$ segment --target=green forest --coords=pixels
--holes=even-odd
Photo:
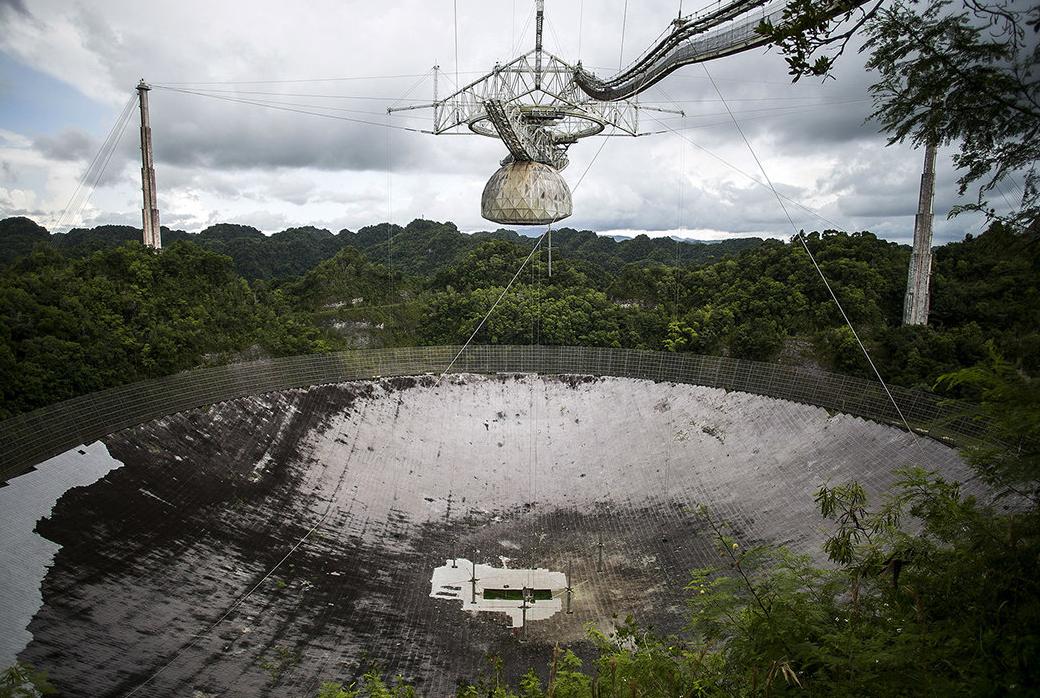
[[[793,79],[838,79],[838,67],[858,51],[870,76],[871,121],[892,146],[945,149],[956,175],[957,204],[948,212],[978,211],[989,222],[986,230],[934,249],[929,325],[904,328],[901,319],[910,249],[865,232],[806,231],[789,240],[747,238],[707,244],[645,237],[618,240],[562,227],[544,242],[505,229],[464,235],[452,224],[417,219],[405,226],[379,222],[355,231],[297,227],[269,235],[245,225],[219,224],[196,233],[164,229],[161,253],[142,246],[140,228],[109,225],[54,234],[25,217],[0,220],[0,420],[103,388],[199,367],[268,357],[375,347],[463,343],[501,296],[495,311],[472,339],[479,344],[587,345],[731,356],[876,378],[806,251],[808,246],[885,381],[972,402],[991,430],[985,442],[959,444],[985,496],[978,499],[922,463],[891,463],[897,481],[887,492],[871,494],[855,480],[821,483],[813,494],[778,492],[778,496],[813,497],[824,547],[814,559],[775,545],[743,544],[717,512],[695,508],[681,513],[693,532],[714,531],[715,557],[689,573],[681,634],[664,637],[635,618],[618,618],[614,630],[587,629],[592,652],[555,648],[523,677],[504,677],[500,658],[456,690],[459,698],[600,698],[798,696],[1040,696],[1040,168],[1040,3],[939,0],[847,4],[791,0],[779,16],[765,14],[756,30]],[[363,670],[329,666],[318,698],[410,698],[416,688],[368,663]],[[44,673],[20,663],[0,674],[0,697],[54,693]],[[282,656],[259,665],[276,677],[298,654],[284,647]]]
[[[216,225],[195,234],[164,230],[161,254],[138,243],[139,229],[112,225],[53,235],[26,218],[0,220],[0,372],[3,388],[0,418],[115,385],[207,365],[265,357],[372,347],[463,343],[533,249],[536,240],[506,230],[466,235],[452,224],[417,220],[403,227],[384,224],[338,233],[299,227],[268,236],[246,226]],[[552,277],[545,240],[473,342],[493,344],[589,345],[713,354],[821,368],[872,377],[869,367],[799,242],[748,238],[708,244],[645,237],[617,240],[565,228],[552,232]],[[1040,250],[1037,234],[1014,234],[997,222],[981,235],[936,249],[930,326],[900,326],[909,249],[868,233],[810,232],[805,239],[888,382],[930,390],[942,374],[977,364],[993,351],[1030,376],[1040,370]],[[959,385],[952,393],[973,398]]]
[[[1040,514],[1040,390],[1040,235],[993,224],[985,232],[935,249],[930,326],[900,326],[909,249],[867,233],[810,232],[804,238],[887,381],[975,401],[994,422],[994,441],[965,453],[997,498],[980,503],[922,465],[901,469],[895,489],[872,501],[856,482],[826,484],[814,494],[823,525],[829,527],[826,567],[771,545],[743,549],[708,511],[688,511],[690,519],[715,530],[718,554],[715,564],[691,572],[687,628],[681,636],[659,637],[633,619],[619,619],[614,633],[588,632],[600,655],[590,662],[558,648],[515,685],[503,679],[495,664],[457,692],[465,698],[636,696],[869,695],[1036,695],[1040,687]],[[799,241],[744,239],[710,244],[641,237],[617,240],[568,229],[553,231],[551,277],[548,246],[506,230],[466,236],[449,223],[416,220],[404,227],[382,224],[351,232],[298,228],[267,236],[247,226],[218,225],[195,234],[164,230],[164,249],[160,253],[140,245],[136,228],[108,226],[53,235],[26,218],[0,220],[0,372],[3,388],[2,418],[102,388],[215,363],[365,347],[460,343],[473,331],[530,254],[530,261],[473,341],[480,343],[590,345],[726,355],[869,376],[873,374]],[[411,685],[373,672],[357,678],[329,676],[322,698],[413,696]],[[0,696],[29,685],[46,693],[46,677],[18,664],[0,677]]]

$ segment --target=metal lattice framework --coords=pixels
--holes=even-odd
[[[585,95],[574,80],[580,69],[542,48],[542,28],[544,0],[537,0],[536,44],[534,49],[504,64],[496,65],[493,70],[442,99],[435,97],[432,103],[392,108],[390,112],[418,109],[433,109],[434,134],[470,133],[502,140],[511,154],[503,161],[534,161],[549,165],[560,171],[567,165],[566,150],[580,139],[601,134],[608,128],[616,135],[639,136],[639,111],[646,108],[669,113],[682,113],[672,110],[643,106],[629,100],[604,101]]]
[[[511,154],[505,161],[536,161],[561,169],[567,164],[566,149],[577,140],[602,133],[609,125],[616,134],[638,136],[640,109],[682,114],[678,111],[640,105],[633,99],[681,66],[728,56],[768,44],[770,40],[756,30],[763,22],[778,26],[785,20],[791,0],[737,0],[672,21],[672,30],[613,78],[603,79],[546,51],[542,47],[544,0],[536,0],[536,48],[502,65],[446,97],[427,104],[389,108],[390,112],[418,109],[433,109],[434,134],[469,132],[502,140]],[[835,18],[862,5],[866,0],[829,0],[823,9],[822,17]]]
[[[511,185],[507,191],[497,188],[493,177],[482,196],[482,216],[495,222],[521,225],[553,223],[572,214],[569,192],[559,207],[551,211],[541,205],[537,193],[545,189],[545,181],[554,180],[550,188],[567,188],[557,173],[568,165],[567,149],[580,139],[601,134],[610,126],[610,135],[639,136],[639,110],[646,109],[683,115],[682,111],[639,105],[634,97],[681,66],[726,56],[766,44],[769,40],[756,30],[764,22],[776,25],[788,18],[790,0],[732,0],[707,11],[674,20],[671,31],[615,77],[606,80],[543,50],[544,0],[536,0],[536,47],[460,88],[443,99],[437,99],[438,68],[434,67],[434,102],[388,109],[388,113],[416,109],[433,109],[434,134],[467,133],[500,139],[510,153],[501,163],[507,170],[515,163],[534,162],[549,166],[552,171],[536,173],[528,168],[507,174]],[[822,16],[826,22],[863,4],[866,0],[824,0]]]

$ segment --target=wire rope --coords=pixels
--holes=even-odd
[[[1009,210],[1009,212],[1014,210],[1014,206],[1011,202],[998,182],[994,182],[994,185],[1001,197],[1004,201]]]
[[[853,335],[859,347],[890,401],[903,424],[909,433],[915,434],[869,353],[843,307],[827,278],[805,240],[804,234],[800,232],[782,198],[781,198],[757,154],[747,138],[736,117],[730,112],[731,120],[749,151],[790,224],[797,238],[808,255],[830,296]],[[716,83],[712,80],[706,64],[701,63],[703,70],[728,111],[729,107]]]
[[[523,27],[519,35],[516,40],[516,42],[512,49],[511,53],[514,57],[527,34],[527,33],[535,17],[535,14],[534,9],[528,14]]]
[[[757,102],[790,101],[806,102],[810,105],[821,106],[831,104],[840,104],[872,101],[868,98],[861,98],[846,100],[837,100],[808,102],[808,100],[816,99],[812,97],[762,97],[760,98],[737,98],[725,100],[729,103],[740,102]],[[720,103],[724,100],[716,99],[708,99],[701,98],[697,99],[681,100],[668,99],[661,101],[640,101],[641,104],[657,104],[704,103]],[[654,88],[663,92],[658,83]]]
[[[200,96],[234,103],[258,106],[271,109],[320,117],[348,122],[419,133],[430,134],[430,130],[401,126],[389,125],[378,122],[305,110],[252,100],[241,99],[170,87],[158,87],[163,89],[184,94]]]
[[[120,137],[125,129],[133,109],[134,95],[131,96],[112,126],[98,150],[80,178],[76,189],[73,193],[59,220],[59,228],[62,221],[71,211],[77,196],[84,186],[94,181],[103,168],[108,159],[108,154]]]
[[[406,101],[410,101],[410,95],[432,75],[432,69],[421,75],[405,92],[402,96],[397,98],[391,105],[392,107],[400,104]]]
[[[453,0],[454,35],[454,49],[455,77],[456,86],[460,85],[459,74],[459,40],[458,23],[457,0]]]
[[[73,192],[62,211],[55,226],[55,230],[59,231],[67,224],[71,230],[71,220],[78,216],[100,181],[118,145],[131,117],[137,92],[131,94],[95,155],[81,176]]]
[[[582,50],[583,21],[584,9],[584,0],[580,0],[578,28],[578,40],[577,57],[579,64],[581,60]]]
[[[393,216],[392,197],[392,131],[390,124],[392,113],[388,110],[387,114],[386,147],[387,169],[386,173],[387,201],[387,246],[388,268],[388,290],[387,303],[393,303],[394,299],[393,254],[392,240],[393,236],[392,220]],[[391,331],[396,331],[396,327],[393,321],[393,309],[391,309]]]
[[[268,106],[277,106],[298,107],[304,109],[314,109],[342,113],[359,114],[371,116],[384,116],[386,111],[378,111],[354,109],[316,104],[293,102],[287,102],[259,99],[253,100],[257,105]],[[398,114],[395,118],[423,121],[429,121],[426,117],[402,115]]]
[[[441,373],[436,381],[438,386],[444,377],[454,366],[457,361],[470,345],[477,334],[484,326],[491,315],[501,302],[533,256],[539,249],[543,241],[551,230],[554,221],[548,225],[546,229],[536,240],[531,250],[492,306],[487,312],[445,369]],[[581,175],[572,189],[572,194],[578,190],[592,166],[596,161],[608,141],[604,139],[601,143],[599,148],[590,162]]]
[[[419,77],[421,74],[398,74],[393,75],[347,76],[343,77],[321,78],[262,80],[237,80],[215,81],[188,81],[172,82],[164,81],[163,84],[179,86],[218,85],[234,85],[239,84],[243,85],[266,84],[291,84],[337,82],[385,79],[401,79]]]
[[[563,44],[559,34],[557,32],[553,23],[550,18],[546,17],[545,20],[545,24],[553,38],[555,42],[557,53],[562,54],[564,53]]]
[[[795,115],[815,113],[817,109],[813,107],[791,107],[788,111],[780,112],[776,110],[747,110],[734,112],[738,114],[757,114],[743,119],[743,121],[749,121],[780,118],[788,118]],[[730,120],[691,124],[683,126],[672,127],[660,119],[655,119],[660,125],[665,126],[665,130],[639,132],[638,136],[658,135],[666,133],[695,130],[731,124]],[[706,118],[717,114],[706,113],[682,117],[676,117],[671,121],[683,120],[689,118]]]
[[[759,186],[769,188],[764,182],[705,147],[697,143],[676,129],[671,127],[665,122],[655,117],[649,117],[663,127],[665,131],[677,134],[690,145]],[[835,222],[812,208],[793,199],[777,192],[781,198],[838,230],[845,229],[841,224]]]
[[[627,18],[628,0],[625,0],[623,12],[623,19],[619,54],[618,69],[620,73],[623,66],[624,47],[627,24]]]
[[[326,505],[325,511],[320,518],[264,576],[264,577],[233,603],[223,615],[202,632],[195,635],[193,640],[179,649],[168,661],[147,679],[125,695],[129,697],[156,678],[175,662],[179,657],[202,639],[207,636],[239,606],[243,603],[275,573],[334,511],[333,506],[344,484],[344,479],[341,475]],[[356,498],[356,494],[346,512],[347,517],[352,514]],[[311,394],[307,393],[304,399],[309,399]],[[352,451],[357,449],[356,439]],[[196,530],[206,530],[203,526]],[[367,410],[367,401],[364,404]]]
[[[784,111],[793,110],[806,110],[810,109],[817,110],[822,106],[843,106],[871,101],[867,99],[854,99],[850,100],[843,100],[823,102],[811,102],[803,104],[797,104],[757,107],[747,109],[733,110],[734,114],[740,115],[766,112],[779,114]],[[685,112],[681,115],[674,116],[678,119],[698,118],[710,116],[728,116],[728,112],[724,111],[689,113]],[[660,104],[672,104],[677,106],[684,103],[683,99],[673,101],[649,102],[642,102],[641,105]]]
[[[685,189],[687,184],[686,175],[686,143],[680,139],[679,149],[680,155],[678,202],[678,223],[679,233],[676,237],[675,244],[674,294],[673,310],[672,317],[673,321],[677,321],[680,289],[680,237],[685,231]]]
[[[386,114],[387,127],[386,131],[387,185],[387,245],[388,267],[388,294],[387,301],[390,306],[390,323],[391,331],[397,331],[394,304],[394,287],[393,264],[393,248],[392,244],[393,234],[392,221],[393,217],[392,194],[392,128],[391,120],[393,112],[388,108]],[[405,99],[422,84],[430,73],[428,72],[415,82],[395,104]]]
[[[310,536],[328,517],[332,511],[332,501],[331,499],[324,514],[257,583],[243,595],[238,598],[221,616],[204,631],[194,636],[192,640],[177,651],[163,666],[126,694],[126,698],[133,695],[160,675],[167,669],[185,652],[199,642],[202,638],[206,636],[223,621],[270,577]]]
[[[792,84],[791,82],[768,81],[762,80],[750,80],[741,78],[725,77],[714,76],[717,82],[762,85],[776,86],[790,88]],[[704,76],[696,75],[682,74],[675,72],[668,76],[669,83],[680,80],[691,80],[704,81],[708,80]],[[819,90],[826,89],[824,85],[808,83],[803,84],[799,82],[802,90],[813,89]],[[609,70],[612,68],[604,67],[596,67],[593,69],[602,70]]]
[[[277,92],[254,90],[248,90],[204,88],[197,88],[193,89],[177,87],[164,83],[151,83],[151,87],[167,89],[175,89],[195,94],[227,94],[237,96],[276,96],[355,100],[376,101],[385,102],[395,98],[391,95],[378,96],[374,95],[346,95],[323,93],[286,92],[282,91]],[[397,101],[425,102],[425,99],[417,98],[409,99],[397,98]],[[429,71],[418,77],[423,78],[429,75]]]

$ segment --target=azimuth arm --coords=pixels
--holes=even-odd
[[[603,80],[579,66],[575,73],[575,83],[590,97],[603,101],[616,101],[630,98],[647,89],[680,67],[730,55],[769,44],[771,40],[755,31],[761,22],[767,21],[775,25],[782,22],[789,0],[734,0],[703,16],[673,22],[674,28],[671,33],[647,51],[628,68],[612,78]],[[825,14],[830,20],[863,4],[868,0],[830,0]]]

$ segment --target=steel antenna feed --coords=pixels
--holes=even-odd
[[[642,106],[631,100],[603,101],[585,96],[574,80],[580,69],[542,48],[544,0],[536,0],[535,49],[497,66],[491,71],[440,100],[436,94],[439,67],[434,68],[434,101],[427,104],[389,108],[388,113],[416,109],[433,109],[434,134],[473,134],[501,140],[509,152],[484,189],[481,202],[482,217],[493,222],[514,225],[546,225],[569,217],[573,209],[570,187],[560,173],[568,165],[567,150],[581,138],[611,135],[639,136],[639,111],[643,109],[673,113],[678,111]]]

